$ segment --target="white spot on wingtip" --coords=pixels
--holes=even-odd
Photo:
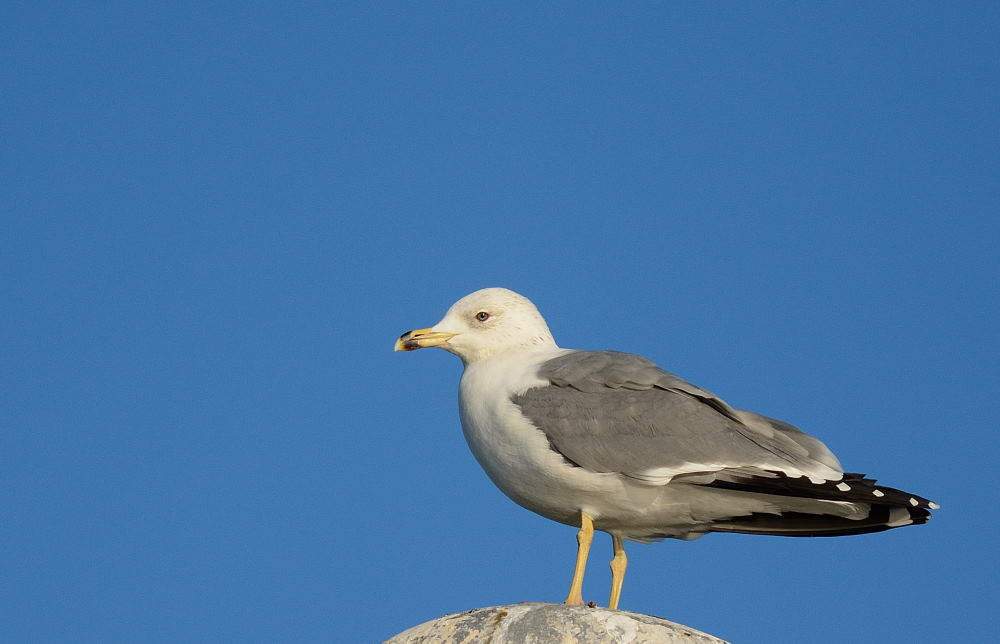
[[[919,505],[919,503],[917,500],[917,499],[911,497],[909,500],[909,502],[912,506],[916,506],[915,507]]]
[[[851,486],[847,484],[842,482],[836,485],[837,489],[844,492],[849,491],[851,490]]]
[[[936,503],[932,501],[928,503],[928,507],[935,510],[940,509],[941,506],[937,503]]]
[[[884,493],[880,490],[876,489],[873,490],[873,495],[877,497],[883,497]]]

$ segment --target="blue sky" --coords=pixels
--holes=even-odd
[[[7,3],[0,12],[2,174],[0,424],[0,640],[11,642],[375,642],[423,621],[472,607],[564,598],[574,555],[574,531],[518,508],[491,485],[466,448],[455,411],[460,362],[443,352],[391,353],[400,332],[436,322],[454,299],[483,286],[507,286],[534,299],[563,347],[635,351],[740,406],[787,420],[824,439],[850,468],[943,503],[931,524],[873,535],[821,540],[712,535],[692,543],[631,544],[622,607],[675,620],[737,642],[931,641],[977,639],[997,629],[996,489],[1000,204],[1000,14],[995,3],[471,3]],[[596,538],[584,597],[607,603],[610,538]]]

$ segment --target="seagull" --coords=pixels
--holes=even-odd
[[[650,542],[667,538],[692,540],[714,531],[799,537],[854,535],[925,523],[938,504],[919,496],[881,485],[863,474],[845,473],[838,459],[822,442],[787,423],[728,405],[721,398],[664,370],[645,357],[622,352],[570,350],[558,347],[543,317],[529,299],[505,288],[486,288],[459,299],[436,325],[406,332],[395,342],[395,351],[437,347],[459,356],[464,366],[459,388],[460,420],[469,448],[492,481],[517,504],[546,518],[578,528],[576,561],[566,605],[583,605],[582,583],[594,530],[610,533],[613,546],[610,609],[618,609],[627,562],[623,541]]]

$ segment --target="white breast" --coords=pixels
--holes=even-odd
[[[494,483],[515,502],[550,519],[576,526],[581,509],[596,518],[601,509],[593,506],[596,501],[611,496],[622,488],[619,478],[616,474],[593,473],[570,464],[558,453],[551,448],[543,432],[529,423],[511,401],[511,395],[529,388],[549,384],[535,377],[538,363],[562,353],[548,350],[543,353],[509,352],[469,365],[463,374],[459,393],[461,422],[466,439],[474,455]]]

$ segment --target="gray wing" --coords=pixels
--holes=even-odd
[[[571,351],[539,365],[539,377],[552,384],[532,388],[511,397],[529,421],[545,433],[553,449],[573,463],[596,472],[614,472],[653,483],[665,483],[678,476],[688,477],[717,472],[721,476],[760,476],[766,471],[826,480],[840,479],[841,468],[835,457],[821,442],[785,423],[730,407],[720,398],[665,371],[643,357],[626,353]]]

